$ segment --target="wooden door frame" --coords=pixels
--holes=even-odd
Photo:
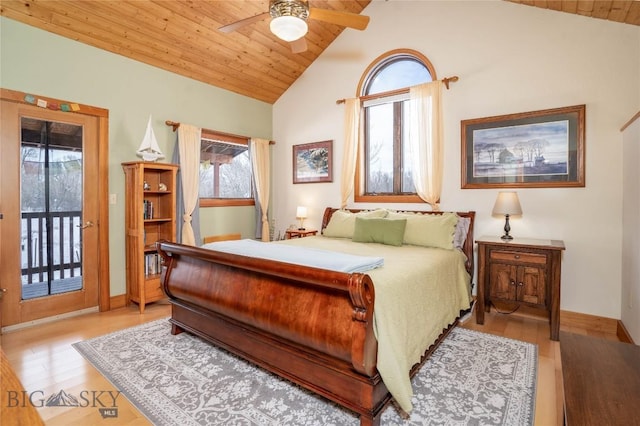
[[[96,117],[98,121],[98,186],[97,190],[98,198],[98,281],[98,302],[100,311],[110,311],[110,273],[109,250],[109,221],[108,188],[109,141],[108,136],[109,111],[105,109],[42,96],[8,89],[0,88],[0,99],[20,104],[41,106],[37,102],[42,101],[46,102],[46,107],[56,110],[68,111],[69,114],[78,114]]]

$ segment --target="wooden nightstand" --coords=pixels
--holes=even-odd
[[[316,235],[318,231],[316,230],[308,230],[288,229],[285,233],[285,238],[287,239],[300,238]]]
[[[561,253],[565,248],[563,241],[557,240],[523,239],[516,238],[506,242],[498,237],[482,237],[476,240],[478,247],[478,280],[476,318],[477,324],[483,324],[485,311],[490,312],[491,301],[503,301],[515,306],[525,305],[546,310],[550,320],[550,338],[557,341],[559,336],[560,290],[561,268]]]

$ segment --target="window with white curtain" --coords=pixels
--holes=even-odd
[[[378,58],[369,67],[361,80],[359,91],[362,101],[363,113],[364,139],[361,145],[359,163],[360,168],[355,181],[355,201],[366,202],[412,202],[418,200],[413,182],[408,143],[409,133],[409,87],[435,80],[435,71],[428,59],[418,52],[407,50],[395,50]]]

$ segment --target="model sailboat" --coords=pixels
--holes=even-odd
[[[145,134],[141,144],[136,153],[145,161],[155,161],[159,159],[163,159],[164,155],[161,151],[158,145],[153,129],[151,125],[151,117],[150,115],[148,122]]]

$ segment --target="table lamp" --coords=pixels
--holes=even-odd
[[[298,206],[297,209],[296,214],[296,218],[300,220],[300,225],[298,229],[299,230],[305,230],[304,225],[304,220],[307,216],[307,208],[302,206]]]
[[[513,191],[506,191],[502,192],[499,192],[492,212],[495,215],[505,215],[505,224],[504,229],[505,233],[500,239],[507,241],[514,238],[509,234],[510,230],[509,219],[510,215],[521,215],[522,211],[517,193]]]

